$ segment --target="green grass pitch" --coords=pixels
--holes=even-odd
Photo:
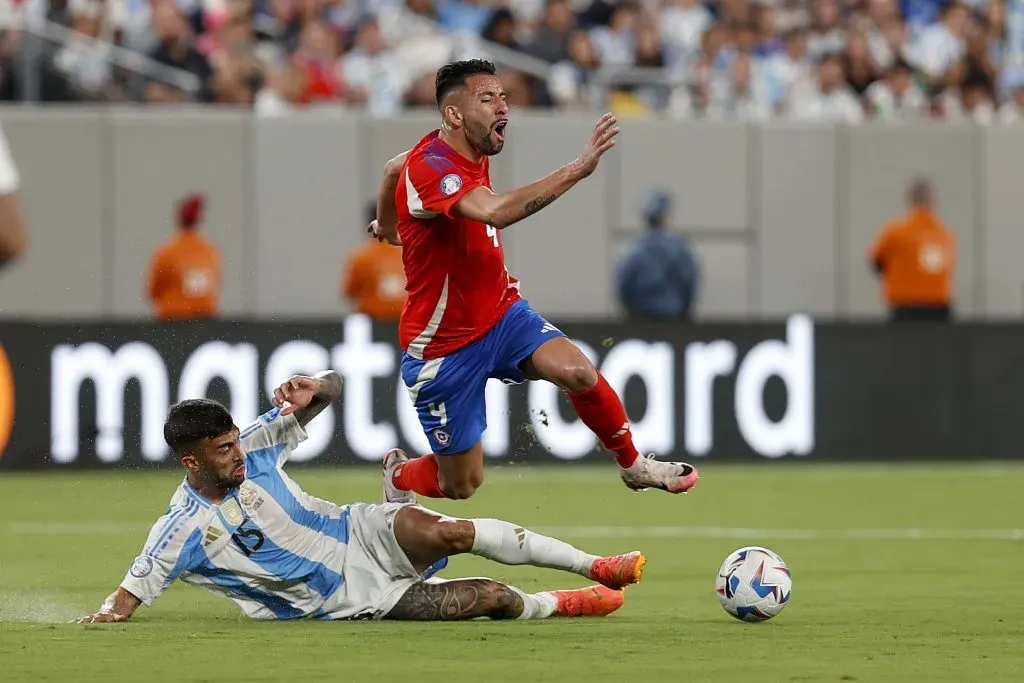
[[[434,508],[454,515],[499,517],[557,535],[596,554],[643,549],[650,558],[644,582],[628,590],[625,608],[605,619],[417,624],[386,622],[255,622],[244,619],[231,604],[182,584],[173,586],[152,608],[141,608],[129,624],[82,627],[65,622],[95,609],[120,580],[181,477],[180,473],[3,474],[0,478],[0,681],[148,682],[371,681],[460,682],[603,681],[1001,681],[1024,680],[1024,585],[1019,572],[1024,548],[1024,466],[1007,464],[939,466],[703,465],[701,483],[689,496],[628,492],[609,467],[489,468],[485,487],[470,501],[438,501]],[[794,572],[793,600],[778,618],[762,624],[740,623],[720,610],[713,587],[717,568],[730,550],[757,543],[781,553]],[[291,469],[293,475],[310,493],[336,501],[376,501],[381,493],[377,469]],[[575,587],[587,582],[552,570],[502,566],[471,557],[454,559],[442,576],[490,576],[530,590]]]

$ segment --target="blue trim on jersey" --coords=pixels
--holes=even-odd
[[[254,480],[261,475],[271,474],[277,470],[279,461],[282,454],[289,448],[289,444],[283,443],[279,443],[271,446],[246,452],[245,457],[247,479]]]
[[[258,526],[250,519],[248,524],[255,526],[263,532],[264,544],[247,558],[282,581],[303,581],[313,590],[325,598],[333,594],[344,582],[344,577],[320,563],[297,555],[278,545],[267,535],[265,530]]]
[[[257,602],[270,610],[279,619],[291,619],[303,616],[302,611],[294,607],[284,598],[266,593],[248,585],[228,570],[215,567],[208,558],[194,568],[193,572],[209,579],[219,586],[237,596]]]
[[[207,558],[202,544],[203,538],[203,530],[196,527],[185,541],[174,566],[166,578],[163,584],[165,588],[184,572],[191,572]]]
[[[186,478],[182,485],[189,498],[197,503],[204,508],[209,508],[213,504],[209,501],[190,484]]]
[[[274,469],[268,470],[260,468],[255,476],[250,477],[250,480],[264,488],[288,515],[293,522],[304,527],[339,540],[344,543],[348,543],[348,510],[339,518],[314,512],[305,507],[289,488],[275,465]],[[262,457],[265,451],[281,451],[275,446],[270,448],[258,450],[246,455]]]
[[[437,154],[438,149],[432,150],[428,147],[424,152],[422,159],[436,172],[442,172],[453,169],[457,166],[452,159]]]
[[[195,502],[190,501],[177,510],[167,521],[163,527],[159,535],[149,547],[145,550],[143,554],[157,557],[167,546],[184,524],[196,514],[200,509]]]

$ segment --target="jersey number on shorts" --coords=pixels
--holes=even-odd
[[[499,247],[498,232],[496,228],[487,224],[486,228],[486,232],[488,237],[492,238],[494,247],[497,248]]]
[[[431,415],[439,419],[442,427],[447,424],[446,404],[443,402],[435,406],[435,403],[431,402],[428,407]]]
[[[239,526],[236,531],[232,534],[231,539],[242,552],[248,557],[261,548],[265,541],[265,537],[261,531],[257,529],[248,529],[243,526]],[[254,538],[255,540],[251,548],[244,539]]]

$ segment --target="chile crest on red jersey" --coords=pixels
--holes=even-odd
[[[464,195],[479,187],[490,188],[488,156],[476,164],[460,155],[434,131],[423,138],[410,152],[403,167],[395,197],[407,284],[408,298],[400,322],[400,342],[413,358],[430,359],[442,357],[478,339],[494,326],[512,303],[519,299],[518,282],[507,273],[499,229],[461,216],[455,208]]]

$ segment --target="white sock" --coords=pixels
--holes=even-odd
[[[528,594],[519,589],[509,585],[508,588],[520,596],[523,602],[523,613],[516,619],[520,620],[541,619],[552,617],[555,613],[557,606],[557,599],[551,593],[547,592]]]
[[[471,553],[508,565],[527,565],[560,569],[578,574],[589,578],[591,566],[598,556],[588,554],[562,541],[535,533],[511,523],[495,519],[474,519],[475,537]]]

